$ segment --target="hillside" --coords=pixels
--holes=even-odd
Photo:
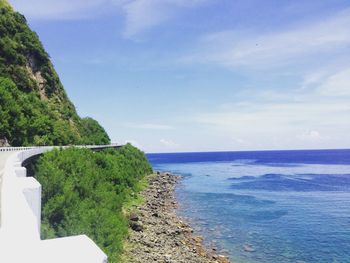
[[[35,32],[30,29],[24,16],[14,11],[10,5],[4,0],[0,0],[0,139],[7,138],[12,146],[31,145],[56,145],[79,144],[108,144],[110,140],[106,132],[95,120],[88,118],[83,119],[79,117],[73,104],[69,99],[49,57]]]

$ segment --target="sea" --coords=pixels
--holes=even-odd
[[[296,151],[261,151],[239,152],[215,152],[148,154],[148,158],[156,171],[167,171],[183,177],[176,190],[176,196],[179,202],[178,215],[191,222],[195,233],[204,237],[205,244],[216,248],[218,253],[226,255],[235,263],[269,263],[350,262],[350,150],[300,150]]]

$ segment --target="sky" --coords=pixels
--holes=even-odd
[[[350,0],[131,0],[8,0],[17,10],[24,14],[33,30],[37,32],[51,58],[69,96],[81,116],[89,116],[98,120],[105,128],[114,143],[129,142],[147,152],[173,152],[259,150],[350,148]]]

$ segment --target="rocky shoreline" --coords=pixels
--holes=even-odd
[[[172,263],[230,263],[227,257],[215,253],[215,249],[208,249],[203,244],[203,238],[200,236],[195,236],[191,227],[186,223],[176,216],[175,210],[177,205],[174,195],[174,189],[180,177],[166,173],[159,173],[149,178],[149,187],[141,193],[145,200],[145,203],[135,208],[129,215],[130,228],[131,228],[129,237],[126,243],[124,257],[123,255],[124,262],[141,263],[155,262]]]

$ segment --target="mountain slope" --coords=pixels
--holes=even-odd
[[[106,144],[111,141],[103,128],[95,121],[90,118],[82,119],[78,116],[74,106],[68,97],[51,62],[36,33],[30,29],[24,16],[14,11],[10,5],[4,0],[0,0],[0,139],[6,137],[13,146],[27,145],[55,145],[78,144]]]

